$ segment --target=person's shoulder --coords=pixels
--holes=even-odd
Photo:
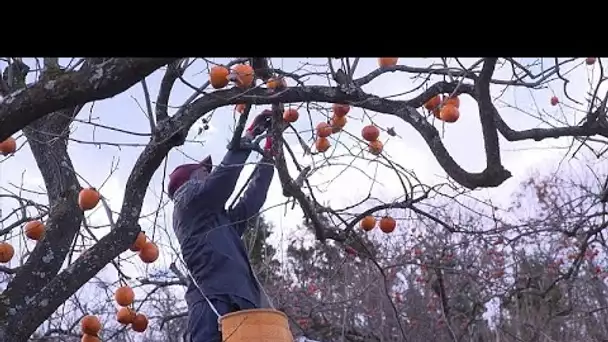
[[[174,206],[174,210],[179,210],[184,209],[194,196],[195,192],[196,185],[193,180],[187,180],[183,185],[178,188],[174,194],[173,198]]]

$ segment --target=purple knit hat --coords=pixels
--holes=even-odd
[[[187,181],[189,180],[191,174],[197,169],[201,167],[206,167],[209,173],[211,172],[212,166],[212,159],[210,155],[197,164],[192,163],[188,164],[183,164],[175,168],[169,176],[168,192],[169,198],[173,198],[174,193]]]

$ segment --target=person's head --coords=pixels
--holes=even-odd
[[[169,182],[167,191],[169,196],[172,200],[175,193],[185,182],[191,179],[204,180],[212,170],[212,161],[211,156],[207,156],[207,157],[197,164],[183,164],[175,168],[169,176]]]

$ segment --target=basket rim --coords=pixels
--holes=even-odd
[[[223,321],[224,319],[236,316],[240,316],[250,314],[261,313],[272,314],[276,314],[288,319],[287,315],[283,312],[275,309],[265,308],[258,308],[254,309],[248,309],[240,310],[233,312],[231,312],[221,316],[218,320]]]

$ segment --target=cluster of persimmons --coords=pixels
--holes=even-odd
[[[220,89],[225,87],[232,81],[238,88],[245,88],[249,87],[254,83],[255,77],[255,72],[252,67],[246,64],[237,64],[230,69],[221,65],[217,65],[211,68],[209,74],[209,83],[216,89]],[[316,151],[324,153],[332,146],[328,138],[332,134],[341,131],[345,126],[347,122],[346,117],[351,107],[347,104],[334,103],[332,109],[333,115],[329,120],[320,122],[316,125],[315,131],[317,136],[315,142]],[[362,137],[368,142],[368,148],[371,153],[378,156],[383,151],[383,144],[378,138],[380,134],[379,129],[373,125],[366,125],[361,132]],[[266,83],[267,88],[274,90],[284,88],[286,85],[285,79],[279,76],[276,76],[269,79]],[[297,121],[300,116],[296,108],[289,107],[283,112],[283,120],[288,123],[293,123]],[[237,104],[236,111],[240,113],[244,112],[245,104]]]
[[[155,262],[159,255],[158,247],[152,241],[146,241],[145,234],[140,232],[135,243],[131,249],[133,251],[137,251],[141,260],[145,263],[150,263]],[[101,199],[101,194],[95,189],[90,187],[82,189],[79,193],[78,203],[81,210],[86,211],[95,208]],[[46,227],[42,221],[38,220],[29,220],[23,227],[23,232],[28,239],[36,241],[40,241],[45,235],[46,231]],[[0,263],[8,263],[14,256],[14,247],[8,242],[0,242]]]
[[[139,332],[143,332],[147,329],[148,323],[147,317],[141,313],[136,313],[132,307],[135,297],[134,291],[130,287],[125,285],[116,290],[115,297],[117,304],[121,306],[117,313],[117,321],[122,324],[126,325],[130,324],[133,331]],[[159,250],[157,246],[154,242],[148,240],[144,232],[139,232],[130,250],[137,253],[143,263],[153,263],[159,258]],[[98,317],[94,315],[86,315],[81,320],[82,342],[96,342],[100,341],[98,334],[102,326]],[[78,197],[78,204],[81,210],[86,211],[94,209],[102,199],[100,194],[95,188],[89,187],[81,190]],[[38,242],[44,238],[46,231],[46,225],[40,220],[30,220],[23,227],[23,234],[29,239]],[[11,243],[5,241],[0,243],[0,263],[7,263],[15,256],[15,249]],[[6,156],[16,152],[16,140],[11,137],[0,143],[0,153]]]
[[[121,324],[126,326],[130,325],[132,330],[140,333],[146,331],[149,322],[145,314],[136,312],[134,307],[135,297],[135,293],[131,287],[127,285],[123,285],[114,292],[114,298],[119,308],[116,315],[116,320]],[[139,232],[135,241],[131,246],[130,251],[139,252],[140,259],[145,263],[151,263],[157,260],[159,254],[159,250],[153,242],[147,240],[145,233]],[[98,335],[102,325],[100,319],[95,315],[87,315],[81,320],[82,342],[100,342]]]
[[[116,303],[120,306],[116,318],[118,322],[124,325],[131,325],[132,330],[136,332],[144,332],[148,326],[148,319],[146,315],[142,313],[137,313],[133,308],[133,304],[135,300],[135,294],[132,288],[126,285],[124,285],[116,290],[114,296]],[[84,342],[100,342],[99,333],[102,327],[102,324],[99,318],[95,315],[86,315],[81,320],[81,331],[83,335],[81,341]]]

